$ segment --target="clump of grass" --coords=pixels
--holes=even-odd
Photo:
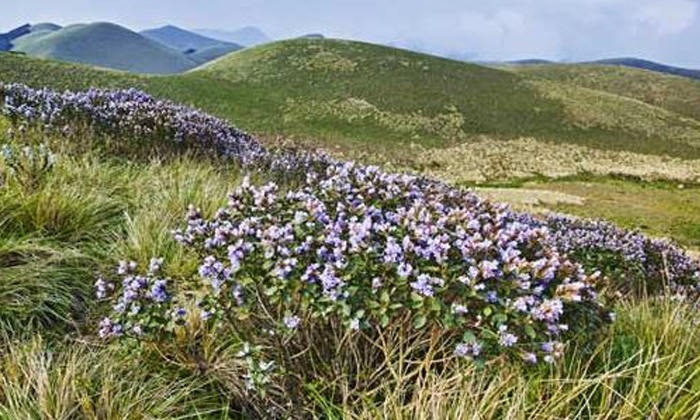
[[[556,367],[534,371],[523,370],[506,365],[480,370],[468,365],[455,366],[442,372],[433,372],[411,382],[416,387],[412,389],[405,385],[395,388],[389,398],[378,401],[369,396],[350,405],[335,405],[326,398],[319,397],[319,404],[330,419],[480,419],[528,419],[545,420],[562,418],[611,419],[691,419],[700,416],[700,360],[697,310],[693,306],[665,299],[656,301],[622,303],[619,308],[620,319],[605,336],[601,344],[591,350],[583,344],[571,351],[565,362]]]
[[[154,375],[137,359],[116,350],[72,342],[52,346],[38,337],[4,347],[0,353],[0,419],[42,419],[111,420],[169,418],[189,419],[218,418],[228,418],[226,404],[216,393],[206,393],[207,379],[169,377],[165,375]]]
[[[0,235],[0,330],[10,332],[18,332],[48,327],[47,334],[61,334],[60,325],[73,324],[75,321],[72,315],[80,312],[85,306],[91,292],[86,283],[98,265],[97,261],[75,249],[67,247],[60,247],[45,241],[27,238],[14,238]]]

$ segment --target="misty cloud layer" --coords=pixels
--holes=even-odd
[[[107,2],[91,0],[4,0],[0,17],[0,31],[27,22],[53,21],[62,24],[103,20],[116,22],[135,29],[141,29],[170,23],[187,28],[205,27],[223,29],[233,29],[248,25],[258,26],[276,39],[312,32],[321,32],[329,36],[411,46],[435,52],[483,60],[542,58],[557,60],[585,60],[624,56],[634,56],[680,65],[700,68],[700,0],[494,0],[488,1],[446,0],[433,1],[419,0],[197,0],[114,0]]]

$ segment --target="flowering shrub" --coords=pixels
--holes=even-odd
[[[212,219],[206,219],[195,209],[189,211],[187,228],[176,232],[176,239],[202,257],[198,274],[205,282],[207,291],[198,303],[202,318],[236,323],[289,334],[303,328],[307,320],[319,318],[335,320],[350,331],[386,326],[408,313],[415,328],[439,327],[458,336],[454,353],[469,358],[486,358],[508,353],[533,363],[539,360],[551,362],[561,354],[562,339],[604,319],[606,312],[596,298],[596,276],[588,276],[581,267],[565,259],[550,244],[547,230],[518,223],[505,207],[491,205],[470,194],[413,176],[385,173],[375,168],[341,164],[330,166],[322,176],[311,175],[306,187],[282,193],[274,183],[257,188],[246,183],[231,195],[228,206],[219,210]],[[124,313],[135,305],[137,314],[153,305],[158,314],[169,314],[169,322],[178,316],[175,308],[154,297],[151,289],[158,282],[147,277],[127,277],[117,295],[113,316],[104,322],[118,336],[134,328],[123,324]]]
[[[604,221],[579,219],[560,215],[552,215],[542,222],[531,219],[531,224],[546,226],[551,230],[557,247],[572,258],[588,267],[604,270],[605,275],[617,280],[617,286],[623,290],[636,286],[646,292],[657,293],[668,287],[672,292],[697,295],[700,290],[700,262],[692,258],[676,245],[666,240],[652,239],[636,231],[624,230]]]
[[[0,97],[4,97],[4,114],[14,122],[29,122],[41,124],[45,127],[60,130],[69,131],[71,127],[84,124],[96,133],[102,135],[114,135],[124,138],[136,138],[142,141],[167,139],[174,143],[216,152],[221,155],[234,156],[243,163],[253,159],[255,155],[262,152],[260,144],[249,136],[232,127],[224,121],[190,108],[155,99],[144,93],[133,89],[125,90],[107,90],[92,89],[85,92],[75,93],[68,91],[60,93],[47,89],[35,90],[19,84],[3,86]]]
[[[46,145],[42,144],[36,146],[26,145],[21,147],[5,144],[0,147],[0,186],[13,180],[21,185],[24,188],[31,190],[37,188],[46,177],[54,168],[56,161],[56,157]]]

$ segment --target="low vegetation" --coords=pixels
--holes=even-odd
[[[392,418],[646,418],[692,418],[697,415],[697,322],[693,300],[700,277],[699,265],[675,245],[599,223],[563,218],[539,219],[485,202],[468,192],[434,180],[336,161],[323,154],[266,148],[219,119],[131,91],[60,95],[9,85],[4,110],[12,135],[3,134],[0,238],[0,289],[2,328],[0,415],[9,418]],[[37,273],[36,281],[27,285],[23,273]]]

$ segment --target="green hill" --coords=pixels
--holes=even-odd
[[[610,93],[639,101],[677,113],[684,116],[700,120],[700,82],[683,77],[659,73],[647,70],[629,68],[621,66],[593,65],[555,65],[530,65],[511,67],[514,71],[531,78],[569,84]]]
[[[95,23],[74,25],[52,31],[43,31],[16,45],[14,50],[38,57],[87,64],[138,73],[165,74],[179,73],[195,67],[197,63],[185,57],[181,53],[120,26],[109,23]]]
[[[696,101],[700,96],[700,83],[659,74],[612,67],[594,67],[609,80],[603,84],[570,83],[552,71],[568,66],[517,66],[517,72],[485,67],[372,44],[337,40],[301,38],[267,44],[235,52],[185,74],[166,77],[143,77],[84,69],[91,74],[83,77],[75,68],[65,72],[55,63],[3,55],[0,64],[4,80],[78,89],[95,85],[137,86],[159,96],[190,104],[229,119],[244,129],[264,137],[283,137],[365,157],[379,156],[411,164],[430,156],[430,150],[456,147],[485,139],[496,142],[525,138],[552,145],[567,144],[600,150],[633,152],[648,155],[668,155],[684,159],[700,157],[700,124],[684,106],[683,101]],[[620,71],[632,72],[628,84],[638,85],[639,96],[648,84],[669,83],[674,88],[662,89],[658,101],[645,101],[625,88],[611,89]],[[674,94],[685,89],[684,96]],[[574,71],[587,68],[576,66]]]
[[[188,58],[200,64],[204,64],[217,59],[233,52],[240,50],[242,47],[235,44],[230,44],[226,43],[203,48],[198,50],[191,51],[186,54]]]

